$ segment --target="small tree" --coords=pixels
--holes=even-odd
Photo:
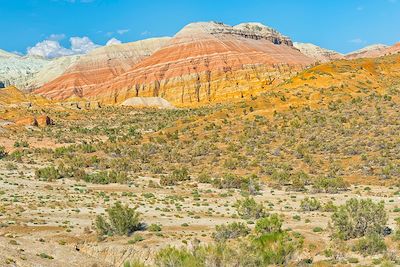
[[[124,206],[118,201],[114,206],[107,210],[108,218],[108,222],[104,217],[100,215],[96,217],[95,225],[99,235],[114,235],[112,234],[121,235],[129,235],[134,232],[140,229],[141,225],[138,213],[135,208],[130,208],[126,205]]]
[[[374,233],[366,236],[358,240],[353,249],[354,250],[360,253],[364,256],[371,255],[375,255],[380,253],[386,251],[387,248],[383,238],[381,235]]]
[[[36,178],[39,179],[47,181],[53,181],[62,178],[62,176],[59,171],[59,170],[52,166],[48,167],[47,167],[39,169],[36,170],[35,173]]]
[[[298,250],[302,247],[303,243],[303,239],[292,236],[286,232],[277,232],[260,235],[262,236],[257,237],[252,240],[252,249],[257,255],[261,264],[257,266],[276,266],[278,265],[287,266],[290,261]]]
[[[371,199],[359,200],[353,198],[349,200],[343,205],[339,206],[338,210],[332,214],[332,218],[334,233],[339,238],[346,240],[354,238],[362,237],[368,234],[380,234],[387,221],[387,216],[385,211],[383,202],[378,203],[374,203]]]
[[[217,232],[213,233],[213,237],[216,241],[220,242],[224,242],[229,239],[234,239],[240,237],[247,236],[250,232],[250,230],[244,223],[240,222],[234,222],[229,224],[223,225],[217,225],[216,227],[216,231]]]
[[[270,216],[263,218],[260,219],[256,222],[255,231],[258,234],[274,233],[281,232],[282,222],[282,220],[278,214],[271,214]]]
[[[254,199],[255,198],[246,198],[242,200],[238,200],[236,203],[236,208],[239,215],[242,219],[258,219],[264,217],[266,214],[265,207],[261,204],[257,203]]]
[[[320,202],[317,199],[313,198],[309,198],[307,197],[301,201],[300,207],[302,211],[312,211],[319,210],[321,206]]]

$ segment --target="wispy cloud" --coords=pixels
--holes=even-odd
[[[356,38],[349,40],[350,43],[357,44],[361,44],[366,43],[366,41],[360,38]]]
[[[142,37],[143,36],[150,35],[151,33],[151,32],[146,30],[146,31],[141,32]]]
[[[122,35],[130,31],[130,29],[120,29],[116,31],[118,32],[117,33],[121,35]]]
[[[66,35],[64,34],[52,34],[46,39],[54,41],[58,41],[62,40],[66,38]]]

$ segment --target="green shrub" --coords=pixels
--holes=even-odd
[[[399,217],[395,219],[396,223],[397,229],[393,238],[398,241],[400,240],[400,217]]]
[[[337,211],[337,206],[334,205],[333,201],[328,201],[324,206],[323,204],[322,211],[327,212],[333,212]]]
[[[266,214],[265,207],[261,204],[257,203],[253,198],[246,197],[248,198],[246,198],[242,200],[238,200],[235,205],[239,216],[243,219],[247,220],[250,219],[258,219],[264,217]]]
[[[364,256],[371,255],[375,255],[386,251],[387,248],[385,243],[384,240],[381,235],[375,233],[366,236],[358,240],[354,247],[353,246],[353,250],[358,252]]]
[[[200,173],[197,179],[198,182],[201,183],[212,183],[212,179],[210,175],[211,174],[205,173],[207,172],[203,172],[201,173]]]
[[[319,227],[314,227],[313,230],[313,232],[318,233],[323,231],[323,228]]]
[[[52,166],[48,167],[42,168],[41,169],[37,169],[35,172],[35,176],[38,180],[39,179],[47,181],[53,181],[62,178],[62,176],[59,171],[59,170]]]
[[[216,227],[216,231],[217,232],[213,233],[213,238],[218,242],[224,242],[229,239],[233,239],[246,236],[250,233],[250,229],[243,223],[239,222],[233,222],[233,223],[221,225],[217,225]]]
[[[176,169],[168,176],[162,176],[160,180],[160,185],[165,186],[172,186],[178,184],[178,182],[180,182],[190,180],[190,178],[189,173],[187,168],[184,167],[180,169]]]
[[[346,190],[348,186],[348,184],[341,178],[334,178],[323,177],[316,179],[314,182],[313,187],[316,192],[335,193]]]
[[[180,169],[176,169],[172,172],[171,177],[174,180],[179,181],[183,181],[190,180],[190,178],[188,170],[186,167],[184,167]]]
[[[160,232],[162,230],[160,225],[156,224],[152,224],[148,227],[148,231],[153,232]]]
[[[267,217],[259,219],[256,223],[255,230],[256,233],[261,235],[269,233],[274,233],[281,232],[282,222],[282,221],[281,217],[277,214],[272,214]]]
[[[117,202],[112,208],[107,209],[108,221],[101,215],[97,216],[95,223],[95,226],[99,235],[101,236],[106,235],[126,235],[128,236],[132,233],[140,229],[141,229],[142,225],[139,220],[139,213],[134,208],[130,208],[126,205],[127,206],[122,206],[121,202]]]
[[[291,236],[286,232],[275,232],[262,235],[253,239],[252,244],[252,248],[255,252],[259,259],[260,263],[258,266],[263,266],[278,265],[287,266],[290,261],[293,257],[297,250],[301,248],[303,244],[303,240]]]
[[[133,238],[129,240],[128,243],[129,244],[135,244],[144,240],[144,239],[141,235],[137,234],[135,234],[131,237]]]
[[[305,197],[301,202],[300,207],[302,211],[314,211],[319,210],[321,206],[320,202],[316,199],[315,198],[311,198]]]
[[[202,261],[200,257],[195,257],[191,252],[186,249],[179,249],[169,246],[157,252],[155,258],[155,262],[156,266],[161,267],[182,267],[191,266],[195,267],[199,266],[205,266]]]
[[[339,206],[338,210],[332,214],[332,218],[334,233],[339,238],[346,240],[359,237],[362,237],[368,234],[380,234],[387,221],[387,216],[385,211],[383,202],[375,203],[370,199],[360,200],[354,198],[349,200],[343,205]]]
[[[115,171],[103,171],[98,173],[88,174],[81,173],[77,174],[80,175],[79,178],[83,178],[83,180],[90,183],[99,184],[120,183],[126,183],[130,180],[129,179],[126,172],[120,171],[119,172]]]
[[[360,262],[359,261],[357,258],[351,257],[353,258],[348,258],[348,262],[352,264],[356,264]]]

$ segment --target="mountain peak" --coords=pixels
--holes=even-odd
[[[311,43],[304,43],[294,42],[294,47],[298,49],[304,54],[309,57],[315,59],[316,61],[323,62],[329,62],[329,61],[343,58],[343,55],[335,51],[323,48],[320,47]]]
[[[176,35],[176,37],[195,37],[199,35],[206,36],[204,35],[209,35],[210,38],[213,35],[224,35],[222,34],[239,36],[243,38],[252,39],[257,39],[255,40],[264,39],[268,40],[276,44],[283,44],[291,46],[294,45],[289,37],[283,35],[274,29],[270,27],[264,25],[260,23],[251,22],[247,23],[242,23],[235,26],[232,26],[219,22],[210,21],[212,22],[199,22],[191,23],[187,25],[180,31]]]

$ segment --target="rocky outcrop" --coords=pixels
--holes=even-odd
[[[161,97],[175,105],[188,105],[224,101],[234,98],[248,97],[261,91],[265,91],[274,84],[283,81],[315,61],[304,55],[292,46],[291,40],[272,29],[263,25],[255,23],[242,24],[232,27],[221,23],[207,22],[189,24],[179,32],[163,47],[155,52],[150,56],[143,59],[128,70],[112,79],[96,80],[92,86],[82,85],[78,82],[83,81],[83,77],[73,83],[68,82],[69,78],[65,75],[56,82],[46,85],[35,92],[51,98],[58,99],[66,99],[72,95],[85,98],[92,99],[111,104],[121,103],[130,97]]]
[[[138,62],[149,56],[168,42],[169,38],[154,38],[125,44],[116,44],[98,48],[83,56],[76,62],[62,75],[56,79],[40,88],[36,93],[55,99],[66,99],[72,97],[83,97],[86,91],[94,87],[100,86],[102,83],[107,82],[131,69]]]
[[[160,97],[134,97],[126,100],[120,105],[125,106],[140,108],[155,108],[166,109],[170,109],[174,108],[174,106],[166,100]]]
[[[100,109],[102,106],[100,102],[96,101],[63,101],[58,103],[63,107],[66,108],[79,110],[84,109]]]
[[[302,43],[294,42],[294,47],[300,50],[300,52],[309,57],[314,59],[315,61],[323,63],[344,58],[344,56],[336,51],[325,49],[310,43]]]
[[[27,126],[40,127],[44,127],[55,124],[54,123],[54,122],[51,118],[46,115],[39,115],[41,116],[33,117],[33,116],[21,118],[16,120],[15,123],[15,125],[20,126]]]

